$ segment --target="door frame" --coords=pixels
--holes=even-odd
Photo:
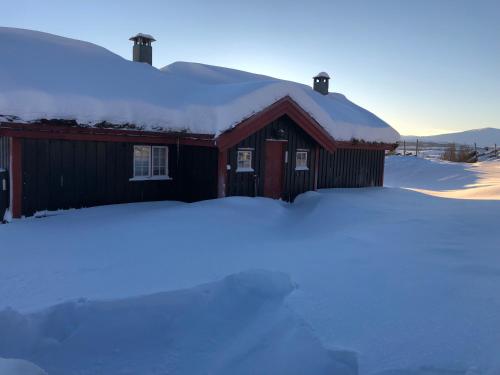
[[[285,171],[287,163],[285,156],[287,151],[288,145],[288,140],[272,139],[265,139],[264,155],[263,188],[263,196],[274,199],[283,199],[285,180]],[[281,165],[282,165],[280,177],[280,187],[279,196],[274,196],[271,194],[266,194],[267,174],[268,161],[267,150],[267,145],[272,142],[276,144],[280,144],[281,148]]]

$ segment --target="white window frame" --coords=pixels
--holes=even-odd
[[[308,165],[308,158],[309,150],[303,149],[297,149],[296,151],[295,166],[295,170],[300,171],[305,171],[309,170]],[[300,167],[297,163],[299,154],[301,154],[305,155],[305,165],[302,165]]]
[[[161,146],[139,145],[134,145],[133,160],[133,177],[128,180],[131,181],[140,181],[163,180],[172,180],[169,176],[169,157],[168,146]],[[149,161],[148,168],[149,174],[146,176],[136,176],[135,150],[140,147],[141,148],[149,148]],[[154,149],[165,149],[165,174],[161,175],[153,175],[153,157]]]
[[[250,148],[239,148],[237,152],[237,158],[236,163],[237,169],[236,167],[236,172],[252,172],[255,170],[252,168],[253,160],[253,153],[254,149]],[[240,153],[249,153],[250,155],[250,159],[248,160],[243,160],[247,162],[249,161],[249,167],[241,167],[239,166],[240,158]]]

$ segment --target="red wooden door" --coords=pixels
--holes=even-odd
[[[265,162],[264,185],[264,196],[269,198],[278,199],[282,197],[284,166],[284,145],[287,143],[280,141],[274,141],[270,140],[265,142]]]

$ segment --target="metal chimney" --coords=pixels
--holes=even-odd
[[[138,62],[148,63],[148,64],[152,65],[152,48],[151,44],[156,40],[150,35],[140,33],[128,39],[134,42],[133,51],[133,61]]]

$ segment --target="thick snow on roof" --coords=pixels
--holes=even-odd
[[[139,38],[150,39],[152,41],[156,41],[153,36],[152,36],[149,34],[139,33],[129,38],[129,40],[133,40]]]
[[[386,123],[373,114],[354,104],[340,94],[332,93],[324,97],[305,85],[235,70],[193,63],[177,62],[159,70],[147,64],[134,63],[94,44],[34,31],[10,28],[0,28],[0,45],[2,49],[2,58],[0,62],[0,117],[14,116],[20,121],[28,122],[43,119],[56,119],[75,120],[81,124],[91,125],[105,121],[112,124],[132,124],[145,130],[183,131],[218,135],[287,95],[291,97],[337,140],[359,139],[369,142],[396,142],[400,135]]]
[[[330,77],[328,73],[324,72],[322,72],[318,73],[315,77],[312,78],[326,78],[330,79]]]

